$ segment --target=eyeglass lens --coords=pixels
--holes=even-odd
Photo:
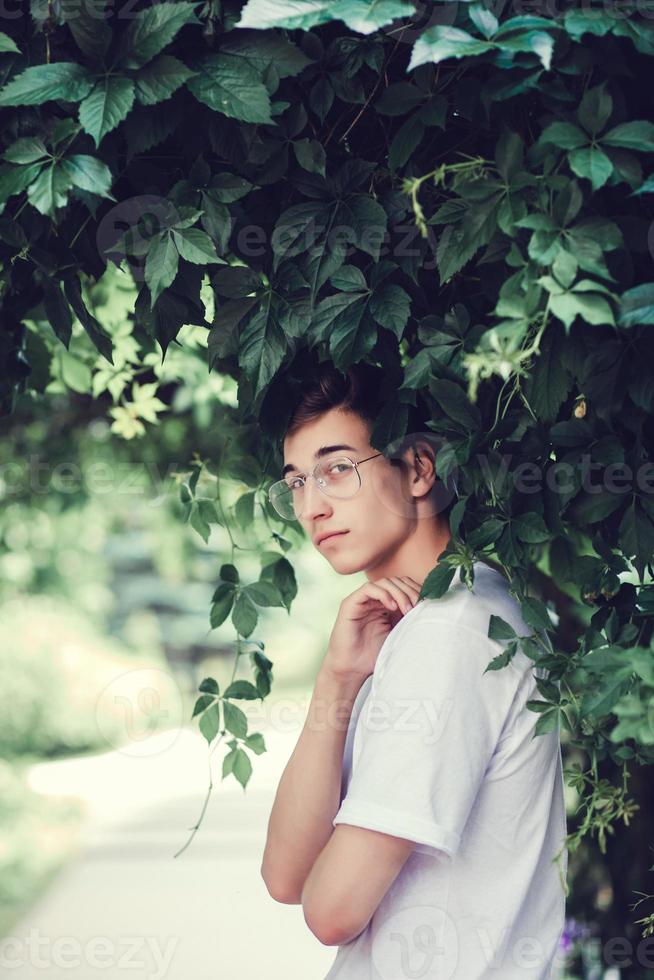
[[[331,496],[345,498],[356,494],[360,484],[356,468],[352,462],[345,458],[333,458],[319,463],[313,473],[322,491]],[[271,501],[277,512],[286,519],[297,519],[301,515],[305,494],[305,479],[290,475],[272,486],[271,493]]]

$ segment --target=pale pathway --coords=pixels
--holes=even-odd
[[[251,728],[263,732],[268,752],[254,757],[254,772],[245,792],[232,776],[221,782],[222,746],[213,755],[214,791],[202,825],[190,846],[177,859],[172,856],[185,843],[200,811],[208,778],[206,740],[191,728],[144,738],[139,745],[97,756],[39,764],[30,771],[30,784],[41,792],[73,793],[88,801],[89,815],[78,856],[66,866],[34,907],[0,944],[0,975],[22,980],[204,980],[323,980],[337,951],[320,943],[307,928],[300,906],[286,906],[272,901],[259,874],[266,827],[277,783],[299,734],[301,726],[260,724]]]

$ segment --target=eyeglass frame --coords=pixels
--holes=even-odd
[[[361,475],[358,470],[358,466],[371,459],[385,455],[381,452],[357,461],[352,459],[348,456],[344,455],[333,456],[334,459],[345,459],[353,465],[358,476],[359,484],[355,493],[348,497],[335,497],[335,499],[351,499],[357,494],[361,487],[362,483]],[[320,485],[316,478],[315,473],[318,468],[326,462],[326,460],[319,460],[312,469],[310,473],[305,476],[294,477],[303,481],[302,487],[304,488],[309,477],[313,478],[321,493],[327,496],[331,496]],[[268,497],[270,504],[278,515],[284,519],[291,520],[299,520],[298,515],[294,518],[284,518],[277,510],[271,499],[271,494],[274,487],[283,482],[288,482],[283,478],[275,482],[268,488]]]

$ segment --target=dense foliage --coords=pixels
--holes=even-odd
[[[500,670],[520,646],[550,677],[539,681],[538,733],[560,726],[577,758],[566,774],[582,799],[571,848],[595,833],[601,846],[637,809],[626,782],[654,760],[653,410],[654,286],[651,270],[654,131],[650,93],[654,48],[654,6],[646,2],[529,5],[462,0],[414,6],[399,0],[252,0],[246,3],[91,4],[36,0],[5,21],[0,50],[3,159],[0,175],[3,332],[0,338],[4,413],[45,391],[51,376],[107,402],[116,430],[128,438],[141,435],[167,405],[158,395],[157,365],[186,323],[206,327],[209,368],[237,379],[240,398],[210,459],[196,458],[181,490],[186,516],[205,539],[216,522],[230,533],[232,559],[222,567],[210,614],[213,627],[230,618],[237,632],[237,657],[252,644],[253,681],[238,679],[224,692],[208,677],[195,710],[208,741],[230,734],[222,771],[246,784],[252,768],[247,750],[265,750],[234,701],[268,695],[273,667],[254,635],[260,606],[290,606],[297,590],[289,553],[298,533],[275,517],[264,492],[281,464],[280,440],[300,378],[311,364],[330,358],[340,369],[363,358],[385,366],[387,405],[373,432],[373,446],[383,449],[406,432],[410,407],[422,401],[431,412],[430,429],[445,439],[436,467],[442,479],[456,471],[459,498],[451,514],[452,542],[422,592],[436,597],[477,558],[490,557],[504,567],[534,635],[521,641],[495,617],[490,634],[504,647],[489,667]],[[109,260],[130,269],[139,293],[122,337],[106,331],[87,302],[86,284],[101,276]],[[270,530],[257,583],[241,582],[232,530],[251,522],[256,509]],[[222,478],[247,484],[233,508],[221,507]],[[215,498],[197,494],[199,476],[215,480]],[[80,324],[87,343],[70,343]],[[646,885],[642,864],[632,882]]]

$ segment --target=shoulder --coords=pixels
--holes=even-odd
[[[468,667],[477,660],[482,670],[493,657],[502,652],[503,645],[488,636],[491,615],[497,615],[510,624],[520,636],[533,633],[522,617],[519,604],[509,590],[508,582],[500,572],[479,561],[474,563],[474,581],[471,588],[456,574],[447,592],[438,599],[431,598],[423,599],[400,620],[389,635],[389,643],[380,666],[380,672],[384,672],[387,662],[398,659],[398,652],[411,647],[411,657],[422,654],[429,660],[432,655],[456,657]],[[509,663],[510,672],[522,674],[533,662],[519,650]],[[501,670],[494,673],[501,674],[506,672]]]

